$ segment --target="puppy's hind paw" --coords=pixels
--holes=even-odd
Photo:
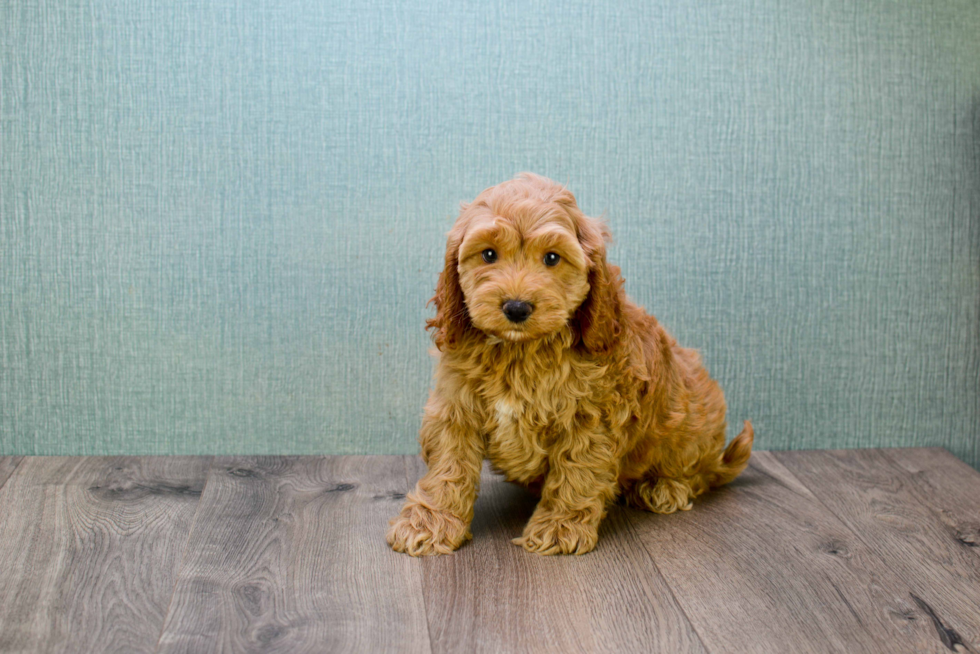
[[[545,555],[566,554],[582,555],[594,549],[598,540],[598,533],[597,528],[584,523],[572,521],[565,521],[555,518],[535,519],[532,515],[532,520],[528,523],[521,538],[513,539],[513,543],[522,547],[529,552]]]
[[[445,512],[435,511],[420,505],[408,503],[403,509],[401,514],[392,519],[386,537],[388,543],[394,551],[408,554],[415,557],[451,553],[460,547],[471,535],[466,524],[456,516]]]
[[[689,484],[677,480],[658,477],[655,481],[643,480],[627,493],[627,499],[630,504],[638,508],[661,514],[669,514],[679,511],[687,511],[693,508],[692,500],[694,493]]]

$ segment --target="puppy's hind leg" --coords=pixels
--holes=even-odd
[[[673,477],[659,476],[652,470],[643,478],[624,490],[624,496],[627,502],[634,507],[658,513],[668,514],[679,510],[686,511],[693,507],[693,499],[710,489],[729,483],[748,466],[754,435],[750,421],[745,421],[744,429],[726,448],[722,448],[699,461],[695,472]]]

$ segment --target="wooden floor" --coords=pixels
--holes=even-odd
[[[533,510],[534,500],[522,490],[486,474],[472,530],[475,539],[454,555],[419,560],[391,552],[383,541],[386,525],[423,469],[416,457],[238,457],[0,458],[0,652],[594,652],[980,652],[980,474],[941,449],[754,453],[750,468],[734,483],[699,500],[692,511],[663,517],[616,507],[604,523],[599,548],[583,557],[540,557],[510,544]]]

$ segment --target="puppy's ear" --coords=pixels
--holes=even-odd
[[[596,354],[607,354],[617,345],[622,335],[624,298],[623,283],[619,268],[606,262],[606,242],[609,237],[608,230],[600,222],[583,215],[577,222],[579,239],[589,260],[588,280],[590,287],[589,293],[574,315],[572,322],[577,328],[581,344],[589,351]]]
[[[457,346],[465,334],[472,326],[465,304],[464,296],[459,283],[458,266],[458,257],[462,234],[461,226],[456,226],[448,235],[444,269],[438,279],[435,295],[429,301],[436,306],[436,317],[426,321],[426,329],[431,330],[434,343],[439,350],[445,352]]]

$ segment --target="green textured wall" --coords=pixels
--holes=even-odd
[[[630,295],[659,317],[685,344],[698,347],[728,393],[732,420],[754,419],[761,449],[941,444],[974,465],[980,464],[980,8],[977,2],[698,1],[428,3],[228,0],[23,0],[0,6],[0,454],[412,452],[431,368],[423,326],[456,203],[524,169],[567,182],[587,212],[605,213],[617,239],[611,258],[623,266]]]

